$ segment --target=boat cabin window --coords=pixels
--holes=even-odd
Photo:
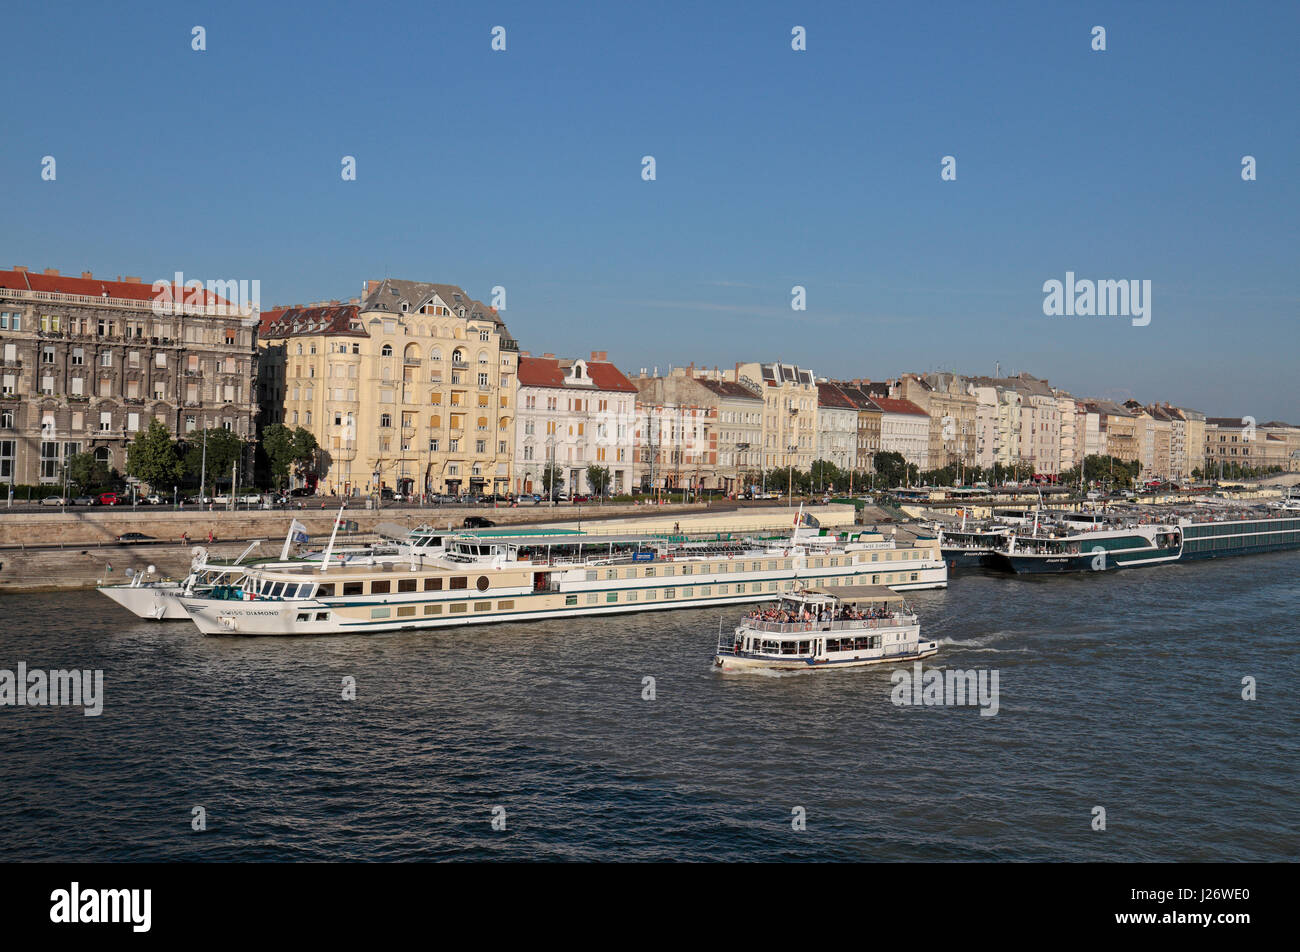
[[[424,583],[424,591],[440,591],[443,587],[443,578],[425,578]]]
[[[316,594],[319,596],[333,596],[335,593],[335,587],[334,583],[322,583],[318,585]]]
[[[364,590],[364,582],[343,582],[342,595],[347,596],[358,596],[363,594]]]
[[[398,592],[415,592],[417,589],[417,579],[401,579],[398,583]]]
[[[274,583],[269,593],[271,597],[280,597],[283,593],[284,587],[284,583]]]
[[[376,580],[371,582],[371,594],[382,594],[389,593],[391,588],[391,582],[388,580]]]
[[[467,577],[451,577],[449,587],[452,590],[462,590],[467,589]]]

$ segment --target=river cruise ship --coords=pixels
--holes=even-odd
[[[724,672],[763,669],[799,671],[852,667],[917,660],[937,653],[937,642],[921,640],[918,617],[897,593],[885,587],[870,585],[798,590],[782,595],[777,601],[760,606],[745,615],[732,634],[720,635],[714,664]]]
[[[997,569],[1023,574],[1048,574],[1133,568],[1300,548],[1300,515],[1294,516],[1241,512],[1212,517],[1181,517],[1165,522],[1141,523],[1083,531],[1058,531],[1019,535],[1014,533],[990,555],[990,564]]]
[[[191,616],[180,600],[182,596],[199,597],[208,595],[217,588],[227,589],[237,586],[250,568],[290,567],[301,564],[320,566],[325,554],[320,551],[305,551],[291,559],[289,555],[290,545],[295,542],[306,543],[307,537],[291,528],[280,557],[245,560],[264,540],[255,540],[233,561],[212,560],[207,549],[201,546],[193,547],[190,573],[181,579],[158,577],[153,564],[142,570],[126,570],[131,579],[125,583],[98,586],[97,590],[138,617],[152,620],[177,621],[189,620]],[[387,541],[364,546],[341,547],[330,555],[344,564],[367,565],[408,558],[412,550],[426,555],[441,554],[444,550],[444,541],[450,533],[426,526],[407,531],[400,527],[386,529],[382,526],[377,530]]]
[[[904,545],[873,531],[837,532],[804,525],[786,536],[770,538],[738,537],[721,532],[708,538],[647,534],[599,535],[563,529],[532,531],[488,530],[461,532],[449,538],[443,556],[419,555],[374,565],[326,564],[250,568],[237,585],[216,588],[205,597],[182,597],[182,602],[199,629],[208,634],[301,635],[433,628],[699,607],[772,599],[801,586],[885,585],[896,589],[945,588],[948,571],[934,539]]]

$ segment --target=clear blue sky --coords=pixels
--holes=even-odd
[[[508,289],[506,320],[525,349],[573,355],[605,349],[622,368],[787,359],[826,375],[881,378],[910,370],[1029,371],[1082,395],[1171,401],[1212,413],[1298,421],[1300,154],[1297,122],[1299,3],[748,3],[706,8],[693,4],[384,3],[24,4],[7,11],[0,160],[0,264],[122,275],[260,279],[263,306],[356,295],[367,277],[455,282],[486,301],[494,284]],[[1081,277],[1151,279],[1155,295],[1149,327],[1120,318],[1045,318],[1042,283],[1069,270]],[[790,288],[807,287],[808,311],[790,311]],[[57,182],[40,181],[41,156],[56,156]],[[941,156],[957,157],[957,181],[940,181]],[[490,50],[492,26],[507,27],[507,52]],[[341,156],[357,157],[357,181],[341,181]],[[807,52],[790,50],[793,25],[807,27]],[[1255,155],[1259,181],[1242,182],[1240,161]],[[1108,51],[1092,52],[1090,29],[1105,26]],[[657,181],[641,180],[641,156],[657,158]],[[193,25],[207,28],[207,51],[190,50]]]

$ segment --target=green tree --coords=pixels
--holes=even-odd
[[[542,475],[542,480],[543,486],[547,495],[552,494],[552,487],[557,492],[564,488],[565,482],[561,469],[553,462],[549,462],[544,469]]]
[[[204,466],[204,441],[206,433],[206,473],[208,485],[215,485],[216,481],[230,474],[232,465],[242,458],[244,442],[231,431],[218,427],[190,434],[183,459],[185,474],[195,480],[200,480]]]
[[[108,464],[95,458],[94,452],[83,452],[72,456],[69,460],[69,481],[80,490],[87,492],[101,489],[109,484],[111,476]]]
[[[587,467],[586,474],[587,481],[594,495],[604,496],[609,487],[611,479],[609,469],[605,467],[592,464]]]
[[[300,475],[311,462],[318,447],[316,439],[312,433],[301,427],[291,430],[282,424],[276,423],[268,426],[262,431],[262,447],[270,463],[272,474],[278,484],[291,474]]]
[[[177,452],[177,446],[166,426],[155,417],[146,429],[137,433],[134,439],[127,449],[127,473],[155,489],[177,484],[183,472],[183,467]]]
[[[906,482],[909,469],[907,462],[900,452],[877,452],[873,458],[877,488],[892,488],[900,486]]]

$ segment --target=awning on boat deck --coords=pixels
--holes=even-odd
[[[878,585],[860,585],[856,586],[821,587],[806,589],[807,593],[832,596],[844,603],[859,603],[888,601],[902,599],[902,595],[886,586]]]

